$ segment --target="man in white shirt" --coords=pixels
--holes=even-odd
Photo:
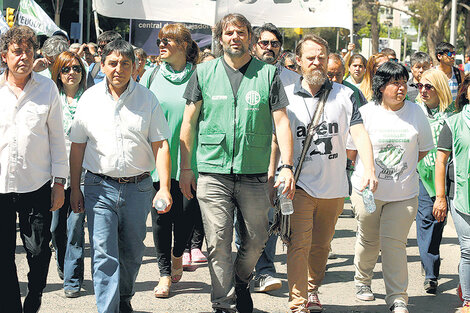
[[[60,208],[64,201],[64,189],[65,179],[68,175],[68,166],[62,122],[62,113],[58,90],[53,82],[33,72],[34,52],[37,47],[36,34],[27,26],[15,26],[0,37],[1,66],[7,68],[0,78],[0,201],[2,216],[0,220],[0,244],[2,248],[2,266],[0,267],[2,306],[2,312],[38,312],[41,302],[42,292],[45,287],[51,254],[49,246],[50,238],[51,212]],[[30,270],[28,274],[28,292],[22,309],[18,280],[15,263],[16,233],[16,211],[19,216],[20,233],[26,253]],[[50,180],[54,177],[52,191]]]
[[[71,169],[71,206],[74,212],[86,212],[92,249],[93,280],[98,312],[119,313],[133,312],[130,301],[134,293],[134,284],[143,258],[147,216],[152,206],[152,200],[161,199],[168,204],[162,214],[170,209],[172,202],[170,191],[170,157],[167,139],[170,135],[168,126],[156,97],[147,89],[130,78],[135,66],[135,58],[132,46],[124,40],[115,40],[104,47],[102,56],[101,67],[107,78],[86,91],[80,99],[70,136],[72,142],[70,159]],[[150,173],[156,166],[160,179],[160,190],[155,194]],[[80,174],[82,166],[87,170],[84,182],[85,203],[80,188]]]
[[[308,132],[308,124],[312,121],[321,96],[330,89],[320,121],[320,126],[317,130],[305,158],[300,175],[296,184],[296,192],[293,202],[294,212],[291,216],[291,240],[287,253],[287,266],[289,289],[289,305],[292,312],[319,312],[323,309],[318,297],[318,289],[324,277],[327,258],[337,219],[343,209],[344,199],[348,194],[348,184],[346,172],[346,141],[349,133],[360,148],[368,166],[362,181],[364,187],[369,185],[375,191],[377,180],[374,173],[372,149],[369,137],[363,125],[352,89],[328,80],[327,69],[329,51],[328,44],[324,39],[314,35],[306,35],[299,43],[296,49],[297,62],[302,72],[302,78],[296,83],[285,88],[290,104],[287,108],[291,129],[294,136],[294,158],[296,167]]]

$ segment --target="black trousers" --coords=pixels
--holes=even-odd
[[[194,228],[191,236],[187,243],[186,247],[186,251],[188,251],[188,252],[193,249],[201,249],[202,247],[203,241],[205,234],[203,226],[202,218],[201,213],[199,206],[198,205],[197,212],[195,212],[194,221]]]
[[[195,215],[200,210],[196,197],[190,200],[188,200],[184,197],[179,188],[179,182],[172,178],[170,192],[173,199],[173,204],[171,210],[164,214],[158,214],[154,208],[151,209],[152,227],[158,265],[160,272],[160,276],[171,276],[171,253],[173,245],[173,256],[180,257],[184,251],[192,233],[194,227]],[[158,192],[160,183],[154,183],[154,187]]]
[[[27,260],[29,266],[28,281],[28,292],[27,297],[41,297],[43,289],[45,288],[51,255],[51,251],[49,247],[49,243],[51,239],[50,227],[51,221],[51,190],[50,183],[48,182],[37,190],[32,192],[24,193],[14,193],[0,194],[0,246],[2,250],[2,266],[0,266],[0,275],[2,282],[0,289],[1,308],[2,312],[17,313],[21,313],[22,309],[20,291],[15,262],[16,236],[16,215],[18,212],[19,222],[20,234],[26,254]]]

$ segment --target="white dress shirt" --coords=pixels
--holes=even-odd
[[[70,140],[75,143],[87,143],[83,163],[85,169],[94,173],[107,175],[113,177],[124,177],[135,176],[155,169],[155,158],[150,143],[164,140],[170,137],[170,131],[162,110],[155,95],[146,88],[131,79],[127,88],[116,102],[110,94],[106,79],[89,89],[80,98],[70,134]]]
[[[53,81],[33,72],[23,91],[18,98],[10,88],[4,72],[0,77],[0,193],[8,193],[13,192],[24,193],[37,190],[53,177],[68,177],[69,170],[63,130],[61,104],[57,88]]]

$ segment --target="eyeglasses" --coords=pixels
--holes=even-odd
[[[420,90],[424,87],[426,91],[428,91],[432,89],[433,87],[434,89],[434,86],[430,84],[425,84],[419,83],[415,85],[417,86],[416,87]]]
[[[398,63],[398,58],[389,58],[389,61],[393,62]]]
[[[257,42],[259,43],[258,44],[261,48],[266,49],[269,45],[273,48],[279,48],[281,45],[280,41],[274,40],[271,41],[267,40],[261,40]]]
[[[289,64],[291,65],[286,65],[286,69],[287,68],[294,71],[296,70],[296,65],[294,64]]]
[[[327,75],[330,80],[333,80],[331,79],[336,78],[337,81],[341,80],[342,76],[343,76],[342,73],[327,72]]]
[[[443,54],[445,54],[449,57],[450,57],[454,56],[455,58],[456,52],[454,51],[450,52],[452,51],[448,51]]]
[[[66,74],[70,72],[72,70],[76,73],[81,73],[82,71],[82,70],[81,66],[77,65],[72,65],[74,66],[69,66],[63,67],[61,68],[61,72],[62,74]]]
[[[163,46],[165,46],[169,44],[170,41],[171,43],[171,39],[165,38],[159,39],[161,38],[157,38],[156,42],[159,47],[162,42]]]

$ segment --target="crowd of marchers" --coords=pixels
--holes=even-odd
[[[470,312],[470,74],[470,57],[462,69],[455,66],[455,46],[442,42],[436,46],[435,64],[427,53],[417,52],[411,56],[411,73],[399,62],[393,50],[387,48],[367,58],[354,52],[354,43],[339,53],[331,53],[328,42],[315,34],[304,35],[293,51],[283,51],[283,35],[271,22],[254,29],[244,15],[228,13],[213,28],[215,54],[199,48],[184,24],[166,24],[158,34],[159,56],[148,56],[142,48],[134,47],[113,31],[106,31],[93,43],[71,45],[66,33],[56,32],[39,47],[35,32],[26,26],[15,26],[0,36],[1,69],[0,84],[0,204],[4,215],[0,222],[0,242],[5,248],[0,272],[4,313],[39,312],[53,251],[66,298],[80,297],[84,273],[85,219],[91,248],[92,277],[98,313],[133,313],[131,302],[145,247],[146,223],[149,212],[160,278],[153,291],[155,298],[170,298],[172,286],[182,279],[184,269],[198,263],[208,262],[211,281],[211,300],[213,313],[252,313],[255,305],[249,290],[253,280],[253,292],[266,292],[282,288],[273,262],[279,232],[287,248],[288,312],[322,312],[319,295],[337,222],[346,197],[350,197],[357,225],[354,259],[354,294],[361,301],[375,301],[371,285],[374,269],[380,253],[387,306],[393,313],[408,313],[408,280],[406,242],[414,219],[426,293],[438,293],[440,258],[439,249],[447,215],[452,214],[460,245],[459,288],[463,312]],[[29,268],[26,298],[22,303],[15,260],[17,221]],[[285,216],[278,199],[292,203],[293,211]],[[232,239],[235,231],[236,258],[232,261]],[[202,252],[205,238],[207,253]]]

